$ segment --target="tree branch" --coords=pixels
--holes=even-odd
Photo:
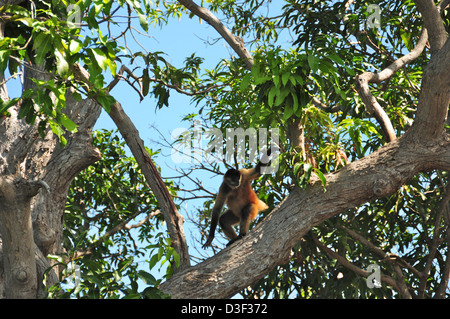
[[[261,222],[242,240],[221,251],[216,255],[195,266],[180,272],[159,287],[174,298],[184,298],[192,295],[198,298],[228,298],[265,276],[275,266],[286,263],[289,259],[292,247],[314,226],[331,217],[373,199],[393,194],[404,183],[420,171],[432,168],[446,169],[450,168],[450,137],[446,135],[442,140],[418,143],[412,143],[410,139],[404,137],[397,139],[366,157],[357,161],[350,163],[340,170],[326,175],[326,193],[319,181],[303,190],[296,188]]]
[[[416,135],[416,140],[441,138],[444,127],[450,101],[450,40],[447,40],[443,47],[436,53],[432,57],[429,63],[424,70],[422,78],[422,82],[417,111],[416,118],[411,128],[405,134]],[[430,30],[428,30],[429,35],[430,37]]]
[[[226,41],[233,49],[244,62],[247,68],[247,69],[251,69],[254,63],[252,56],[250,54],[245,47],[242,39],[233,35],[222,23],[218,18],[207,9],[199,6],[191,0],[178,0],[178,2],[185,6],[189,10],[200,18],[204,20],[212,26]]]
[[[331,249],[322,244],[316,237],[317,236],[312,235],[312,238],[315,244],[323,251],[331,257],[335,259],[342,265],[346,268],[362,276],[367,278],[371,273],[356,266],[350,262],[344,257],[340,255]],[[381,274],[381,281],[392,287],[403,296],[408,299],[411,299],[412,297],[409,293],[404,284],[399,283],[400,279],[395,280],[393,277],[383,274]]]
[[[415,48],[410,52],[397,60],[379,73],[367,72],[364,73],[355,77],[356,88],[364,103],[368,112],[376,118],[382,129],[387,142],[393,141],[396,137],[395,131],[391,122],[387,114],[370,91],[369,86],[370,83],[379,83],[392,77],[396,72],[407,64],[415,60],[423,51],[426,45],[428,37],[427,29],[424,29]]]
[[[421,274],[419,288],[418,287],[419,294],[419,298],[424,298],[425,294],[426,287],[431,268],[439,245],[443,240],[441,237],[441,229],[442,231],[441,223],[444,216],[444,212],[446,212],[448,208],[448,204],[450,200],[450,183],[448,183],[445,191],[438,208],[435,218],[433,237],[429,246],[429,253],[426,261],[425,266]],[[446,264],[450,263],[450,261],[446,259]]]
[[[418,270],[413,267],[408,263],[404,260],[400,258],[396,255],[388,253],[386,253],[381,249],[369,241],[364,237],[356,232],[344,226],[342,226],[338,227],[342,229],[354,239],[358,241],[362,244],[367,247],[379,256],[380,256],[381,259],[386,260],[394,260],[398,262],[401,266],[406,268],[412,271],[416,276],[420,278],[421,274]]]
[[[447,35],[440,13],[440,9],[435,5],[433,0],[415,0],[416,7],[422,15],[423,20],[425,26],[428,31],[429,35],[429,41],[432,55],[441,49],[444,44],[447,40]]]
[[[88,248],[84,250],[80,250],[76,252],[72,258],[74,260],[92,253],[94,249],[98,246],[105,240],[112,236],[118,232],[124,229],[128,230],[142,226],[146,222],[151,218],[161,213],[160,210],[156,210],[147,215],[146,217],[136,224],[132,225],[127,224],[142,212],[136,213],[129,218],[108,231],[102,236],[97,240]]]

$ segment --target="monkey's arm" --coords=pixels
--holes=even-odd
[[[247,170],[247,174],[251,180],[259,178],[261,175],[261,167],[265,167],[270,166],[270,158],[271,152],[270,148],[267,152],[267,156],[266,154],[263,154],[263,155],[255,167],[252,168]]]
[[[231,190],[225,183],[222,183],[222,184],[219,189],[219,192],[212,210],[211,217],[212,215],[211,225],[209,233],[207,240],[203,246],[201,247],[204,248],[210,246],[214,238],[216,228],[219,220],[220,214],[225,203],[227,197]]]

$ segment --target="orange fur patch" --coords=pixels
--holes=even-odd
[[[249,180],[245,180],[237,189],[233,190],[231,194],[227,197],[227,205],[230,210],[232,210],[235,215],[240,217],[241,211],[244,207],[251,203],[252,205],[253,203],[249,216],[251,220],[255,219],[259,211],[265,211],[268,207],[265,203],[258,198],[256,194],[251,187]]]

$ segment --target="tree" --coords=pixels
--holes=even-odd
[[[1,3],[1,90],[0,155],[0,228],[4,277],[0,278],[0,291],[7,297],[35,298],[47,295],[41,282],[45,274],[46,288],[56,283],[67,261],[56,256],[91,256],[99,266],[99,245],[108,251],[108,238],[121,231],[139,211],[151,216],[159,210],[167,225],[168,241],[154,241],[151,248],[159,247],[171,263],[169,275],[159,289],[173,297],[226,298],[239,292],[246,297],[372,297],[445,297],[450,274],[448,220],[450,149],[446,123],[450,97],[450,42],[448,36],[448,1],[372,1],[362,4],[351,1],[287,1],[275,15],[269,14],[272,1],[207,1],[208,9],[188,0],[174,2],[122,1],[117,2],[83,1],[69,7],[70,2],[25,2],[18,0]],[[206,126],[218,128],[279,128],[279,171],[259,181],[260,194],[271,207],[245,239],[192,267],[190,256],[171,184],[164,181],[133,124],[111,92],[121,79],[130,85],[142,99],[150,94],[157,98],[157,107],[169,106],[169,91],[190,95],[200,108],[185,118],[202,118]],[[78,191],[79,198],[71,197],[69,215],[63,228],[64,205],[70,184],[81,171],[100,159],[99,144],[93,146],[91,133],[102,107],[108,112],[131,151],[152,193],[143,207],[131,193],[110,202],[117,205],[103,211],[124,211],[110,226],[99,220],[108,235],[92,242],[80,225],[91,217],[80,210],[80,200],[88,202],[90,175],[75,181],[72,191]],[[143,31],[148,31],[149,21],[162,25],[171,17],[187,13],[208,22],[231,47],[239,57],[225,60],[212,70],[201,73],[201,59],[192,55],[180,69],[169,64],[159,52],[122,52],[116,42],[133,32],[131,13],[136,14]],[[132,283],[139,275],[152,285],[143,296],[163,296],[152,289],[160,282],[138,270],[125,259],[117,262],[120,271],[106,271],[104,285],[115,285],[107,277],[128,271]],[[370,276],[369,264],[381,265],[381,290],[369,290],[360,278]],[[23,73],[22,97],[8,98],[6,68],[13,77]],[[127,26],[116,35],[109,31],[118,23],[115,15],[123,8],[128,11]],[[126,183],[135,184],[137,168],[124,164],[120,169],[130,176]],[[293,37],[289,48],[278,43],[284,29]],[[84,296],[109,296],[86,287]],[[199,228],[207,226],[207,216],[199,214]],[[123,294],[137,294],[137,290],[120,287]],[[213,14],[220,12],[230,29]],[[82,23],[74,27],[71,18]],[[85,26],[91,33],[81,35]],[[113,80],[107,85],[107,74]]]

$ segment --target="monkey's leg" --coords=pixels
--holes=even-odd
[[[249,203],[242,209],[241,214],[240,229],[238,238],[240,239],[245,236],[248,232],[251,220],[257,216],[258,210],[256,205],[252,203]]]
[[[231,245],[233,243],[237,240],[241,239],[246,235],[247,235],[251,220],[255,217],[258,211],[257,206],[254,204],[250,203],[244,207],[241,211],[241,216],[240,225],[239,236],[235,236],[237,237],[231,239],[227,246]]]
[[[237,237],[237,235],[232,226],[238,223],[240,219],[230,210],[228,210],[220,217],[219,222],[221,228],[227,237],[231,240],[235,240]]]

